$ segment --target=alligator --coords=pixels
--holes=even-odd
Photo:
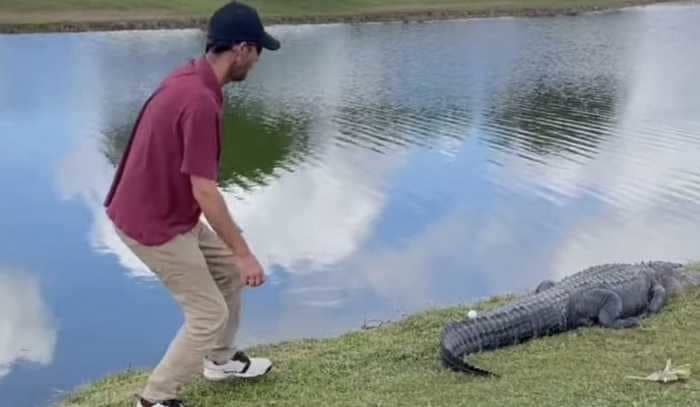
[[[642,319],[659,312],[671,296],[690,288],[700,285],[700,274],[684,268],[683,264],[663,261],[632,263],[609,263],[589,267],[562,279],[558,283],[548,280],[539,284],[535,290],[510,303],[484,312],[475,317],[449,323],[444,327],[440,340],[440,353],[443,366],[453,371],[480,376],[499,376],[495,373],[471,365],[463,359],[468,355],[518,344],[537,338],[595,325],[618,329],[638,327]]]

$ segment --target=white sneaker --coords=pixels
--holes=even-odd
[[[223,364],[218,364],[206,358],[204,360],[204,369],[203,374],[206,379],[216,381],[225,380],[231,378],[252,378],[261,376],[267,373],[271,370],[272,364],[270,360],[265,358],[249,358],[245,353],[238,351],[230,360]]]

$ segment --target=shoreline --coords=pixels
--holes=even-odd
[[[405,23],[448,20],[478,18],[509,17],[540,17],[573,16],[602,12],[613,12],[628,8],[667,3],[692,4],[696,1],[681,2],[674,0],[630,0],[608,5],[583,5],[571,7],[530,7],[514,8],[510,7],[492,8],[411,9],[390,11],[292,16],[262,16],[265,26],[285,25],[326,24],[341,23],[352,24],[376,22],[401,22]],[[116,31],[133,30],[189,29],[205,29],[209,17],[170,17],[153,19],[144,17],[128,18],[98,16],[98,17],[70,20],[35,22],[7,22],[0,20],[0,34],[55,33]]]
[[[432,405],[438,407],[454,406],[460,392],[467,391],[472,397],[470,405],[481,407],[496,405],[517,405],[525,407],[564,405],[613,405],[637,402],[641,405],[685,406],[697,398],[697,379],[691,378],[688,383],[677,383],[672,393],[659,391],[657,386],[628,380],[628,375],[643,376],[661,369],[669,358],[676,364],[699,366],[700,359],[695,351],[700,344],[700,338],[694,334],[700,327],[700,321],[694,317],[700,308],[700,292],[695,291],[671,298],[658,315],[644,319],[641,326],[635,329],[618,331],[599,327],[582,328],[571,332],[542,337],[521,344],[470,356],[477,366],[486,367],[506,376],[507,380],[496,381],[460,375],[445,369],[439,362],[437,343],[441,331],[447,323],[464,318],[468,310],[473,309],[480,312],[515,301],[525,293],[504,294],[445,308],[432,308],[388,322],[324,339],[301,339],[254,346],[246,350],[254,356],[265,355],[275,360],[275,367],[268,377],[249,382],[211,383],[199,378],[184,389],[183,397],[194,405],[211,407],[264,405],[295,406],[359,405]],[[66,393],[62,400],[56,400],[54,407],[132,406],[134,395],[141,391],[150,372],[150,368],[131,368],[82,385]],[[692,262],[686,265],[688,270],[700,272],[700,263]],[[521,396],[526,392],[530,395],[526,400]],[[589,392],[596,387],[600,392]]]

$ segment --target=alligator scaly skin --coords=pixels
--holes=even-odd
[[[605,264],[591,267],[564,278],[553,286],[542,291],[529,294],[514,302],[484,312],[475,318],[447,324],[442,333],[440,344],[443,365],[452,370],[479,375],[494,375],[494,373],[472,366],[464,361],[465,356],[483,351],[491,350],[522,343],[531,339],[554,334],[577,328],[578,321],[569,320],[569,304],[575,294],[598,288],[606,288],[615,289],[623,293],[632,289],[639,290],[641,278],[647,278],[659,269],[669,273],[680,268],[681,264],[661,262],[635,264]]]

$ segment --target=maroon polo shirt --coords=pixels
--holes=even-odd
[[[125,234],[145,245],[159,245],[179,234],[191,230],[199,221],[201,210],[192,193],[190,175],[194,175],[217,181],[221,148],[221,119],[223,100],[221,87],[209,63],[203,56],[177,69],[164,80],[145,105],[135,125],[135,129],[124,153],[105,204],[109,218]]]

